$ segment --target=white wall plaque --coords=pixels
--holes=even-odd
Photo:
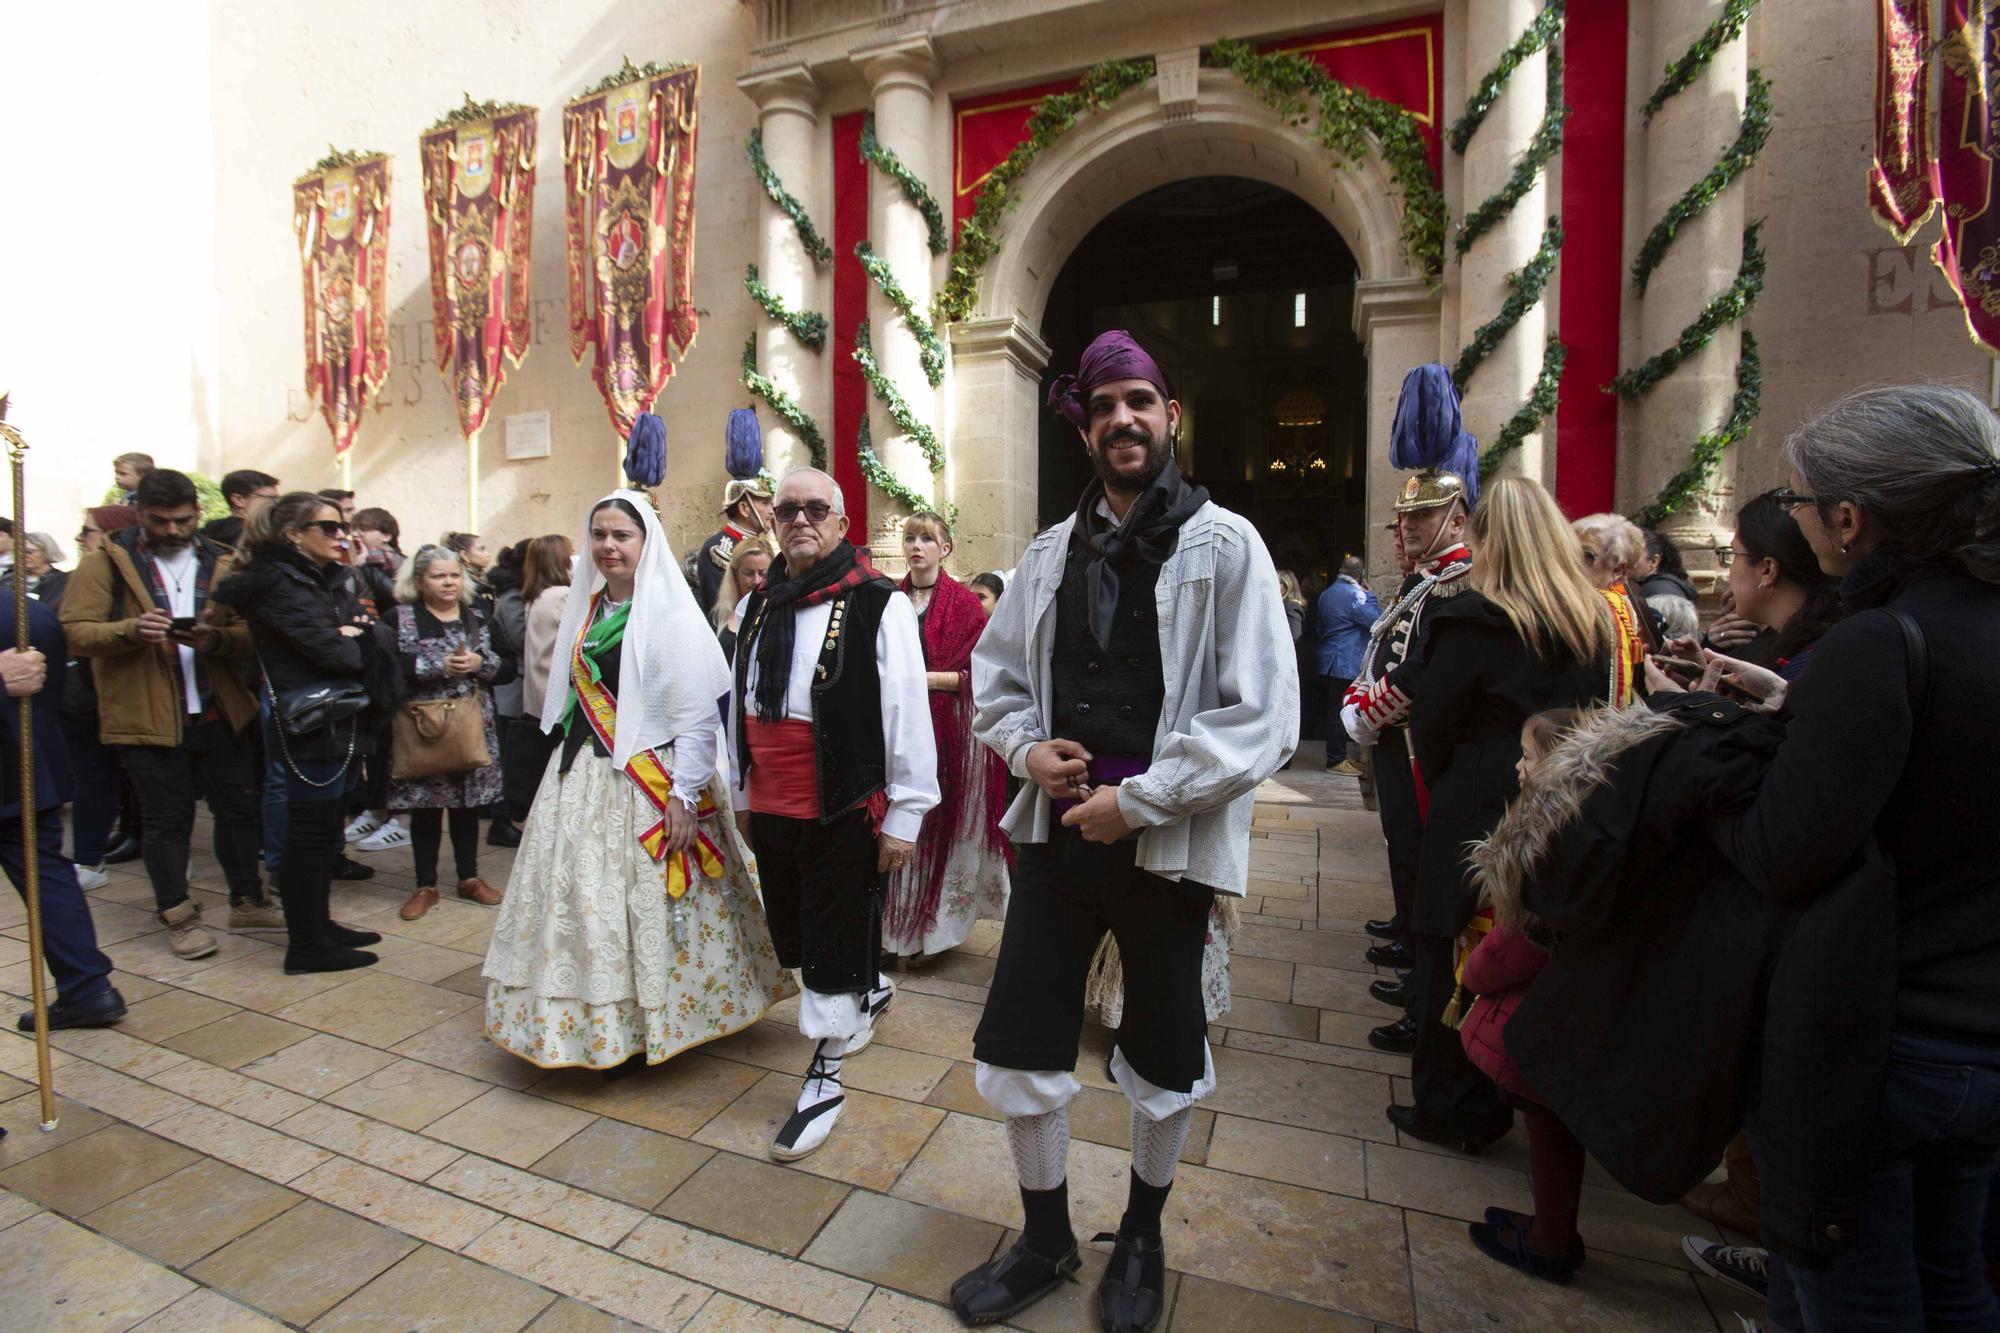
[[[506,419],[505,456],[509,461],[549,457],[551,453],[551,413],[546,411],[508,415]]]

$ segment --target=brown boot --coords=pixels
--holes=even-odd
[[[496,906],[502,902],[502,894],[479,877],[459,881],[456,890],[458,897],[485,906]]]
[[[423,917],[439,900],[439,891],[434,887],[424,887],[415,890],[399,911],[399,916],[406,921],[415,921]]]
[[[159,914],[159,919],[168,927],[170,948],[177,957],[184,959],[199,959],[216,953],[219,946],[214,937],[202,927],[200,904],[191,899],[187,899]]]
[[[1761,1204],[1761,1184],[1755,1161],[1745,1137],[1740,1134],[1725,1150],[1726,1180],[1698,1185],[1683,1198],[1684,1205],[1707,1221],[1753,1239],[1759,1235]]]

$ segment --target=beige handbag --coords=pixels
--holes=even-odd
[[[406,701],[395,715],[392,728],[391,778],[400,781],[466,773],[488,766],[493,761],[486,742],[480,696],[476,690],[467,696],[447,699]]]

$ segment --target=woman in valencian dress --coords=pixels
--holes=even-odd
[[[720,721],[717,699],[731,688],[727,665],[677,566],[648,496],[620,489],[594,506],[550,667],[542,727],[561,734],[533,804],[484,966],[487,1034],[504,1049],[539,1066],[612,1069],[662,1063],[681,1051],[745,1028],[795,989],[772,948],[756,880],[734,829],[725,780],[717,775]]]

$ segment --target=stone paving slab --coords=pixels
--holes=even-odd
[[[972,1086],[971,1035],[990,984],[1001,924],[981,921],[962,947],[922,970],[895,974],[900,992],[872,1047],[849,1066],[850,1111],[825,1149],[796,1165],[766,1157],[809,1052],[790,1001],[754,1028],[627,1079],[532,1068],[484,1040],[478,968],[494,913],[449,899],[418,924],[396,917],[409,880],[407,852],[363,855],[382,872],[371,884],[336,886],[335,915],[384,932],[383,965],[361,974],[284,978],[268,938],[225,935],[211,959],[177,960],[150,915],[144,876],[121,866],[91,901],[134,1017],[116,1030],[59,1033],[54,1054],[61,1118],[54,1134],[38,1131],[32,1043],[0,1028],[0,1233],[38,1262],[0,1267],[0,1322],[9,1327],[196,1329],[459,1327],[590,1333],[624,1330],[957,1329],[943,1302],[952,1277],[1011,1243],[1020,1212],[1001,1128]],[[1489,1204],[1526,1204],[1525,1145],[1517,1132],[1477,1159],[1393,1134],[1381,1110],[1408,1093],[1406,1060],[1368,1048],[1366,1031],[1394,1015],[1370,997],[1360,922],[1389,911],[1380,829],[1348,780],[1323,774],[1311,745],[1257,799],[1251,891],[1230,966],[1236,1006],[1210,1029],[1220,1087],[1199,1109],[1167,1215],[1170,1330],[1732,1329],[1745,1303],[1680,1260],[1681,1233],[1717,1234],[1680,1208],[1657,1208],[1619,1192],[1593,1163],[1581,1216],[1593,1262],[1572,1289],[1536,1284],[1477,1256],[1463,1226]],[[1081,1236],[1114,1225],[1126,1193],[1129,1108],[1103,1072],[1111,1037],[1087,1023],[1081,1043],[1070,1168],[1073,1214]],[[1083,1275],[1013,1325],[1037,1333],[1095,1328],[1093,1287],[1108,1247],[1085,1245]],[[0,993],[24,997],[29,979],[18,902],[0,898]],[[196,897],[220,904],[221,882],[207,854],[197,855]],[[504,885],[512,853],[485,847],[487,878]]]

